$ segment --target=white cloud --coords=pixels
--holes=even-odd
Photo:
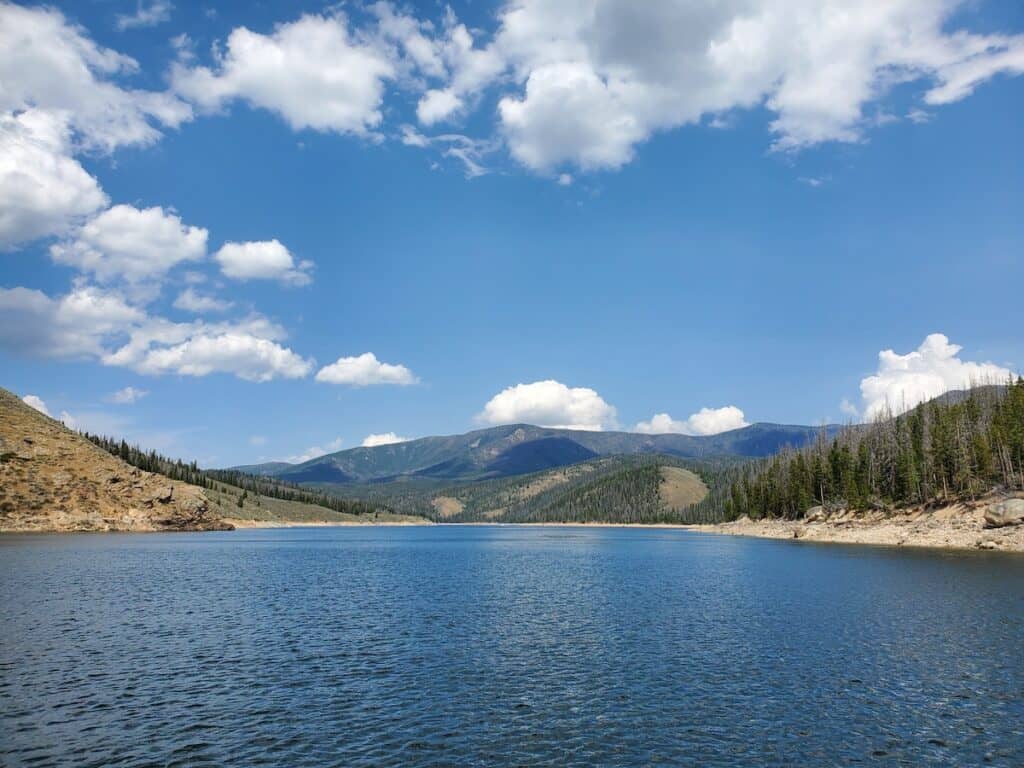
[[[293,464],[300,464],[322,456],[331,453],[341,450],[343,442],[342,438],[337,437],[325,446],[312,446],[299,454],[286,457],[282,461]]]
[[[0,250],[10,248],[17,244],[53,234],[61,234],[108,202],[97,182],[70,154],[70,135],[66,117],[39,110],[29,110],[16,115],[0,115]]]
[[[924,124],[930,122],[935,115],[920,108],[912,108],[907,115],[907,119],[916,124]]]
[[[402,125],[400,139],[404,145],[422,148],[440,147],[442,156],[456,160],[462,164],[467,178],[475,178],[489,173],[490,169],[484,165],[487,156],[498,150],[499,146],[495,141],[474,139],[465,135],[452,133],[429,136],[422,134],[410,125]]]
[[[195,333],[179,343],[149,349],[130,366],[137,372],[152,375],[173,374],[200,377],[215,373],[229,373],[248,381],[265,382],[279,377],[293,379],[308,376],[314,364],[274,341],[241,331],[214,331]],[[113,364],[119,361],[118,352],[106,359]]]
[[[594,389],[579,387],[571,388],[555,380],[546,380],[511,386],[491,398],[477,417],[478,422],[495,425],[519,423],[528,423],[540,426],[597,431],[614,426],[616,419],[616,409],[604,401]]]
[[[265,436],[259,435],[254,435],[249,437],[248,441],[251,446],[263,446],[267,444],[268,440]]]
[[[127,386],[113,393],[110,398],[111,402],[118,404],[133,404],[148,395],[148,391],[130,386]]]
[[[860,413],[858,409],[848,398],[844,397],[841,401],[839,406],[841,413],[852,419],[859,420],[860,416]]]
[[[557,183],[561,186],[571,186],[573,182],[573,178],[571,174],[565,173],[561,173],[557,179]]]
[[[406,366],[398,364],[390,364],[379,361],[373,353],[368,352],[361,355],[352,357],[341,357],[334,363],[321,368],[316,375],[316,381],[333,384],[348,385],[360,387],[381,384],[409,385],[417,383],[418,379]]]
[[[115,205],[89,220],[71,240],[53,245],[50,249],[51,256],[57,262],[71,265],[104,281],[120,278],[132,283],[144,280],[159,278],[179,263],[202,259],[206,253],[207,229],[184,225],[178,216],[157,206],[141,210],[128,205]]]
[[[41,413],[52,418],[50,411],[43,400],[39,397],[33,394],[27,394],[22,399],[23,402]]]
[[[152,27],[168,21],[174,6],[167,0],[154,0],[147,5],[139,0],[134,14],[117,14],[116,19],[116,26],[121,31],[138,28]]]
[[[225,312],[233,306],[233,302],[219,299],[215,297],[198,293],[193,287],[187,287],[178,296],[173,303],[173,307],[186,311],[198,314],[215,313]]]
[[[268,109],[282,116],[292,128],[366,135],[380,123],[385,81],[396,77],[396,69],[387,51],[377,42],[349,29],[347,17],[338,13],[326,16],[305,15],[294,22],[278,25],[270,35],[264,35],[240,26],[231,32],[214,68],[175,66],[172,79],[176,91],[205,109],[217,109],[231,101],[241,99],[256,107]]]
[[[117,294],[102,291],[94,287],[84,286],[56,299],[52,299],[42,292],[21,287],[10,289],[0,288],[0,347],[24,356],[67,358],[94,358],[102,355],[107,344],[128,333],[133,326],[144,319],[144,313],[128,304]]]
[[[0,289],[0,348],[25,356],[90,359],[150,375],[169,374],[203,376],[213,373],[229,373],[246,380],[267,381],[276,378],[302,378],[312,371],[314,364],[280,343],[285,335],[284,330],[258,315],[230,322],[209,323],[199,320],[188,323],[175,323],[160,317],[153,317],[126,302],[118,293],[81,285],[65,296],[52,298],[41,292],[24,288]]]
[[[584,170],[620,167],[631,159],[637,145],[656,133],[720,116],[732,110],[766,107],[775,116],[771,126],[776,149],[797,149],[827,141],[858,142],[876,121],[872,107],[900,83],[920,82],[928,89],[924,101],[936,105],[958,100],[998,73],[1024,73],[1024,36],[976,34],[950,26],[962,3],[955,0],[891,0],[881,3],[858,0],[725,0],[713,3],[685,3],[666,0],[639,3],[628,0],[571,0],[555,5],[546,0],[519,0],[506,4],[499,14],[499,28],[490,43],[477,49],[469,32],[449,22],[446,40],[439,41],[452,74],[445,88],[435,89],[461,101],[495,84],[501,90],[508,72],[514,88],[499,100],[500,127],[514,157],[531,169],[544,172],[568,163]],[[435,110],[425,109],[423,117],[434,118]]]
[[[241,280],[256,279],[270,279],[297,286],[307,285],[312,281],[309,273],[313,266],[311,261],[301,261],[296,265],[292,255],[284,245],[275,239],[268,241],[257,241],[237,243],[229,241],[219,249],[214,257],[220,265],[222,273],[228,277]]]
[[[50,418],[54,418],[49,411],[44,401],[36,395],[29,394],[23,397],[22,401],[34,409]],[[61,422],[70,429],[78,429],[78,422],[71,414],[63,410],[57,420]]]
[[[648,422],[638,422],[633,431],[646,434],[667,434],[672,433],[690,435],[712,435],[749,426],[742,410],[735,406],[726,406],[719,408],[703,408],[681,421],[672,419],[668,413],[655,414]]]
[[[134,74],[139,66],[132,58],[94,44],[80,27],[70,24],[59,11],[48,8],[28,8],[4,2],[0,8],[0,113],[12,113],[28,109],[37,109],[65,116],[78,146],[108,151],[125,144],[143,145],[154,142],[161,135],[157,126],[175,127],[192,118],[191,108],[175,96],[166,93],[122,88],[112,78]]]
[[[878,372],[861,380],[860,388],[864,404],[864,417],[869,420],[883,414],[888,410],[899,413],[951,390],[963,389],[976,384],[1004,384],[1013,374],[1010,370],[992,363],[964,361],[958,357],[963,347],[951,343],[944,334],[934,333],[927,336],[920,346],[914,351],[901,355],[890,349],[879,352]]]
[[[438,90],[434,89],[425,93],[417,106],[417,118],[423,124],[428,126],[447,119],[459,111],[463,106],[462,100],[450,90]]]
[[[393,432],[387,432],[389,433],[371,434],[367,435],[361,443],[362,447],[373,447],[407,442],[413,438],[399,436]]]
[[[830,180],[828,177],[806,176],[802,176],[797,179],[802,183],[813,188],[818,188],[826,184]]]

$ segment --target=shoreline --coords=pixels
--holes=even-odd
[[[435,525],[436,524],[424,518],[422,522],[418,521],[374,521],[370,522],[354,521],[275,521],[249,520],[232,518],[223,518],[224,522],[234,525],[236,530],[308,527],[322,528],[331,527],[411,527]]]
[[[1024,525],[1010,525],[994,528],[985,527],[983,504],[974,505],[955,504],[930,510],[918,508],[898,511],[893,513],[839,514],[823,521],[752,520],[746,518],[726,523],[690,526],[691,530],[704,533],[820,543],[864,545],[913,548],[1024,553]]]
[[[353,527],[396,528],[430,526],[528,528],[620,528],[687,531],[697,533],[816,543],[959,551],[985,551],[1024,554],[1024,525],[986,528],[984,524],[983,503],[974,505],[954,504],[943,508],[902,510],[891,513],[841,513],[822,521],[752,520],[745,517],[733,522],[702,524],[667,523],[545,522],[516,523],[488,522],[465,522],[447,523],[426,520],[369,521],[266,521],[222,518],[238,531],[268,529]],[[0,529],[0,534],[53,533],[160,533],[166,531],[77,531]]]

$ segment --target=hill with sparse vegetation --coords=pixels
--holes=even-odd
[[[82,436],[24,403],[13,393],[0,389],[0,531],[149,531],[228,530],[232,527],[198,487],[135,467],[103,450]]]

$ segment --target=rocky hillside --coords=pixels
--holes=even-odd
[[[201,489],[132,467],[55,421],[26,405],[14,394],[0,388],[0,531],[191,531],[231,529],[210,506],[209,502]]]

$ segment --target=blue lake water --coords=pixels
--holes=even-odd
[[[636,765],[1024,765],[1024,558],[990,553],[951,554],[743,539],[669,530],[439,526],[435,527],[297,529],[198,534],[0,536],[0,766]]]

